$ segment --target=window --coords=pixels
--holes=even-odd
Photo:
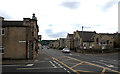
[[[96,38],[97,45],[99,42],[99,38]]]
[[[107,44],[109,44],[109,40],[107,40]]]
[[[34,36],[34,32],[32,32],[32,36]]]
[[[4,54],[4,47],[2,46],[0,46],[0,53]]]
[[[112,42],[109,43],[112,44]]]
[[[1,30],[1,35],[5,35],[5,31],[3,27]]]

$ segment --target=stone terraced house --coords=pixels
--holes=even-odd
[[[36,58],[38,51],[38,36],[39,28],[37,24],[37,17],[36,19],[35,14],[33,14],[32,19],[28,18],[23,18],[23,21],[7,20],[2,19],[2,29],[4,30],[4,34],[2,36],[2,46],[4,49],[3,55],[2,55],[3,57],[1,58],[6,59],[31,59]]]

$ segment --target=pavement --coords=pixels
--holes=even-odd
[[[16,59],[18,60],[12,59],[6,59],[2,60],[2,65],[8,65],[21,64],[26,64],[33,63],[37,61],[47,61],[51,60],[51,58],[45,54],[40,50],[37,57],[34,59],[26,60],[28,59],[24,60],[26,59]]]

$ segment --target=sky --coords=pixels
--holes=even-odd
[[[52,40],[60,38],[66,38],[67,34],[68,33],[73,34],[73,32],[77,30],[81,31],[82,30],[82,26],[84,27],[83,30],[86,31],[95,31],[98,33],[114,33],[118,32],[118,4],[119,0],[1,0],[0,9],[0,16],[4,17],[4,19],[9,20],[23,20],[23,18],[32,18],[32,14],[35,13],[36,16],[38,21],[39,29],[39,35],[42,35],[42,40]]]

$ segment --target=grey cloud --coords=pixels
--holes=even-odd
[[[49,26],[53,26],[53,24],[49,24]]]
[[[5,18],[6,19],[11,19],[12,17],[7,14],[8,13],[2,10],[0,10],[0,16]]]
[[[81,29],[82,25],[83,24],[74,24],[72,25],[73,29]]]
[[[102,7],[102,10],[105,11],[106,11],[110,8],[115,4],[117,3],[117,2],[113,0],[109,2]]]
[[[63,37],[68,33],[64,31],[61,32],[53,33],[52,29],[47,29],[45,32],[49,37],[54,38]]]
[[[67,2],[62,2],[61,6],[63,6],[67,8],[74,9],[75,9],[79,8],[80,4],[80,2],[74,2],[76,1],[71,2],[67,1],[69,2],[65,1]]]
[[[96,26],[102,26],[99,24],[95,25],[93,25],[93,27]]]
[[[88,26],[83,24],[76,24],[71,26],[73,26],[73,29],[80,29],[81,31],[82,27],[82,26],[87,29],[92,28],[92,26]]]

